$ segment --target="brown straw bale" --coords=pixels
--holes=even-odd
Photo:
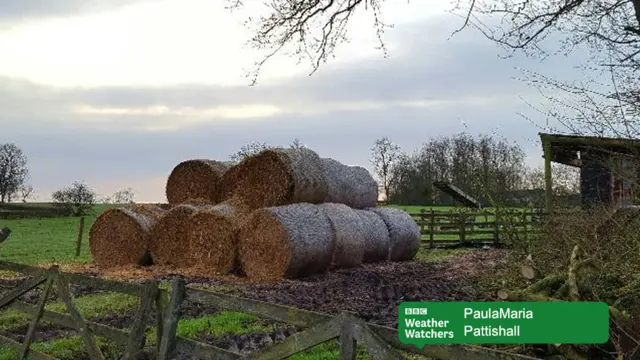
[[[390,252],[390,239],[389,232],[385,223],[381,217],[376,212],[365,210],[355,210],[361,217],[363,224],[365,241],[363,263],[372,263],[381,262],[389,260]]]
[[[399,209],[383,207],[371,208],[369,209],[379,215],[385,223],[389,232],[390,244],[390,254],[389,259],[392,261],[403,261],[412,260],[418,251],[421,244],[421,236],[419,227],[409,214]]]
[[[151,231],[160,217],[164,214],[165,210],[153,205],[133,205],[135,206],[108,209],[96,218],[89,232],[89,245],[94,264],[101,268],[130,265],[148,265],[151,259],[148,251]]]
[[[180,204],[168,211],[158,220],[151,233],[149,245],[150,254],[155,265],[168,265],[176,267],[185,268],[190,266],[193,259],[188,253],[189,246],[188,241],[188,218],[198,210],[199,206],[188,204]]]
[[[324,177],[328,188],[325,203],[341,203],[355,209],[362,209],[376,206],[378,196],[378,185],[367,169],[357,166],[351,166],[345,165],[334,159],[328,158],[321,158]]]
[[[220,200],[226,200],[233,197],[240,199],[251,209],[280,206],[302,202],[318,204],[325,201],[327,194],[327,186],[324,180],[320,157],[313,151],[307,148],[291,149],[266,149],[257,154],[247,157],[222,177],[220,188]]]
[[[222,175],[233,165],[228,162],[221,162],[213,160],[198,159],[184,161],[178,164],[172,171],[167,180],[166,187],[166,195],[167,199],[170,204],[179,204],[184,203],[190,199],[209,199],[212,203],[215,202],[218,196],[218,185]]]
[[[238,230],[245,218],[244,207],[235,205],[230,201],[213,206],[207,206],[194,213],[188,220],[189,253],[193,260],[194,267],[208,274],[226,274],[234,270],[237,265],[237,242]]]
[[[277,280],[285,277],[292,278],[299,278],[328,270],[332,259],[333,247],[333,236],[330,222],[317,205],[306,203],[297,203],[292,205],[259,209],[252,212],[247,221],[240,229],[238,246],[239,258],[243,269],[247,276],[254,279],[267,280]]]
[[[329,220],[332,228],[334,248],[332,257],[331,268],[348,268],[358,266],[362,264],[365,250],[365,239],[364,224],[360,216],[357,211],[343,204],[326,203],[318,206]]]

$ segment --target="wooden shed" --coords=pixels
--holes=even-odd
[[[553,211],[553,182],[550,163],[554,162],[580,168],[580,184],[582,209],[586,209],[597,204],[610,206],[616,208],[621,206],[634,204],[634,188],[640,173],[640,140],[632,139],[540,133],[545,162],[545,194],[547,211]]]

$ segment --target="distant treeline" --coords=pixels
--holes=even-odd
[[[430,140],[419,149],[410,154],[403,153],[392,166],[388,203],[411,205],[457,205],[452,197],[443,193],[433,185],[433,181],[448,181],[477,199],[487,206],[494,204],[513,206],[539,206],[544,200],[544,174],[538,169],[529,169],[525,162],[525,153],[519,145],[485,135],[474,137],[468,134],[460,134],[450,137],[441,137]],[[565,192],[561,195],[572,202],[576,202],[576,196]]]

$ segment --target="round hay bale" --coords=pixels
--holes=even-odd
[[[135,205],[130,207],[108,209],[96,218],[89,232],[89,245],[94,265],[103,268],[130,265],[148,265],[151,259],[148,250],[151,231],[159,218],[164,214],[165,210],[153,205]]]
[[[385,223],[381,217],[376,212],[365,210],[355,210],[361,217],[363,225],[365,242],[363,263],[372,263],[381,262],[389,260],[390,252],[390,241],[389,232]]]
[[[322,158],[322,168],[327,188],[327,196],[324,201],[327,203],[341,203],[355,209],[362,209],[376,206],[378,197],[378,184],[371,175],[365,168],[357,166],[347,166],[334,159],[328,158]]]
[[[188,224],[189,253],[193,260],[194,267],[202,270],[203,273],[226,274],[234,270],[237,265],[237,242],[238,230],[244,219],[244,208],[228,203],[223,203],[217,205],[204,207],[189,217]]]
[[[188,223],[189,217],[197,211],[199,207],[191,204],[180,204],[165,213],[156,223],[151,233],[149,244],[149,250],[154,264],[159,265],[169,265],[184,268],[189,267],[192,263],[193,259],[185,249],[189,249],[188,228]]]
[[[379,215],[385,223],[389,233],[390,245],[390,251],[389,260],[394,261],[405,261],[413,259],[419,249],[421,242],[421,236],[419,227],[409,214],[400,210],[392,208],[381,207],[379,208],[370,208],[369,210]]]
[[[322,212],[318,206],[307,203],[299,203],[292,205],[259,209],[254,211],[240,230],[238,240],[238,247],[239,259],[243,269],[248,277],[261,280],[275,280],[285,278],[298,278],[326,271],[329,267],[332,259],[333,247],[333,237],[330,221]]]
[[[323,203],[327,196],[327,186],[324,180],[320,157],[312,150],[305,148],[297,149],[266,149],[255,155],[247,157],[231,170],[223,175],[220,186],[220,200],[235,198],[239,199],[251,209],[280,206],[296,203]]]
[[[318,205],[330,222],[333,235],[333,252],[331,264],[331,268],[348,268],[358,266],[362,264],[365,250],[365,239],[364,224],[359,214],[353,209],[343,204],[326,203]]]
[[[228,162],[221,162],[213,160],[198,159],[184,161],[178,164],[172,171],[167,180],[166,189],[166,195],[167,199],[170,204],[179,204],[184,203],[189,199],[208,199],[215,203],[217,198],[218,186],[220,180],[222,176],[232,165]]]

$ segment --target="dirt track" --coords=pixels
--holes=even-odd
[[[216,285],[230,289],[234,295],[331,314],[337,314],[344,310],[354,312],[367,321],[391,327],[397,327],[397,307],[400,302],[413,301],[484,300],[473,290],[474,279],[492,270],[503,256],[501,250],[487,250],[452,256],[441,262],[413,262],[380,264],[339,271],[302,280],[285,280],[271,284],[245,284],[229,281],[184,277],[189,284]],[[230,350],[249,353],[301,330],[284,324],[277,324],[275,332],[216,338],[201,336],[198,340]],[[130,326],[133,316],[133,310],[126,313],[88,319],[93,321],[119,328]],[[192,318],[214,313],[220,310],[193,303],[184,303],[182,309],[182,318]],[[73,334],[72,330],[47,326],[36,333],[36,341],[43,341],[55,337]],[[6,331],[0,331],[0,335],[8,336],[20,342],[28,328],[22,327]],[[72,290],[75,296],[88,295],[96,290],[75,285]],[[21,300],[33,304],[37,302],[39,290],[21,296]],[[0,281],[0,291],[15,286],[16,281]],[[174,275],[154,276],[161,280],[170,280]]]

